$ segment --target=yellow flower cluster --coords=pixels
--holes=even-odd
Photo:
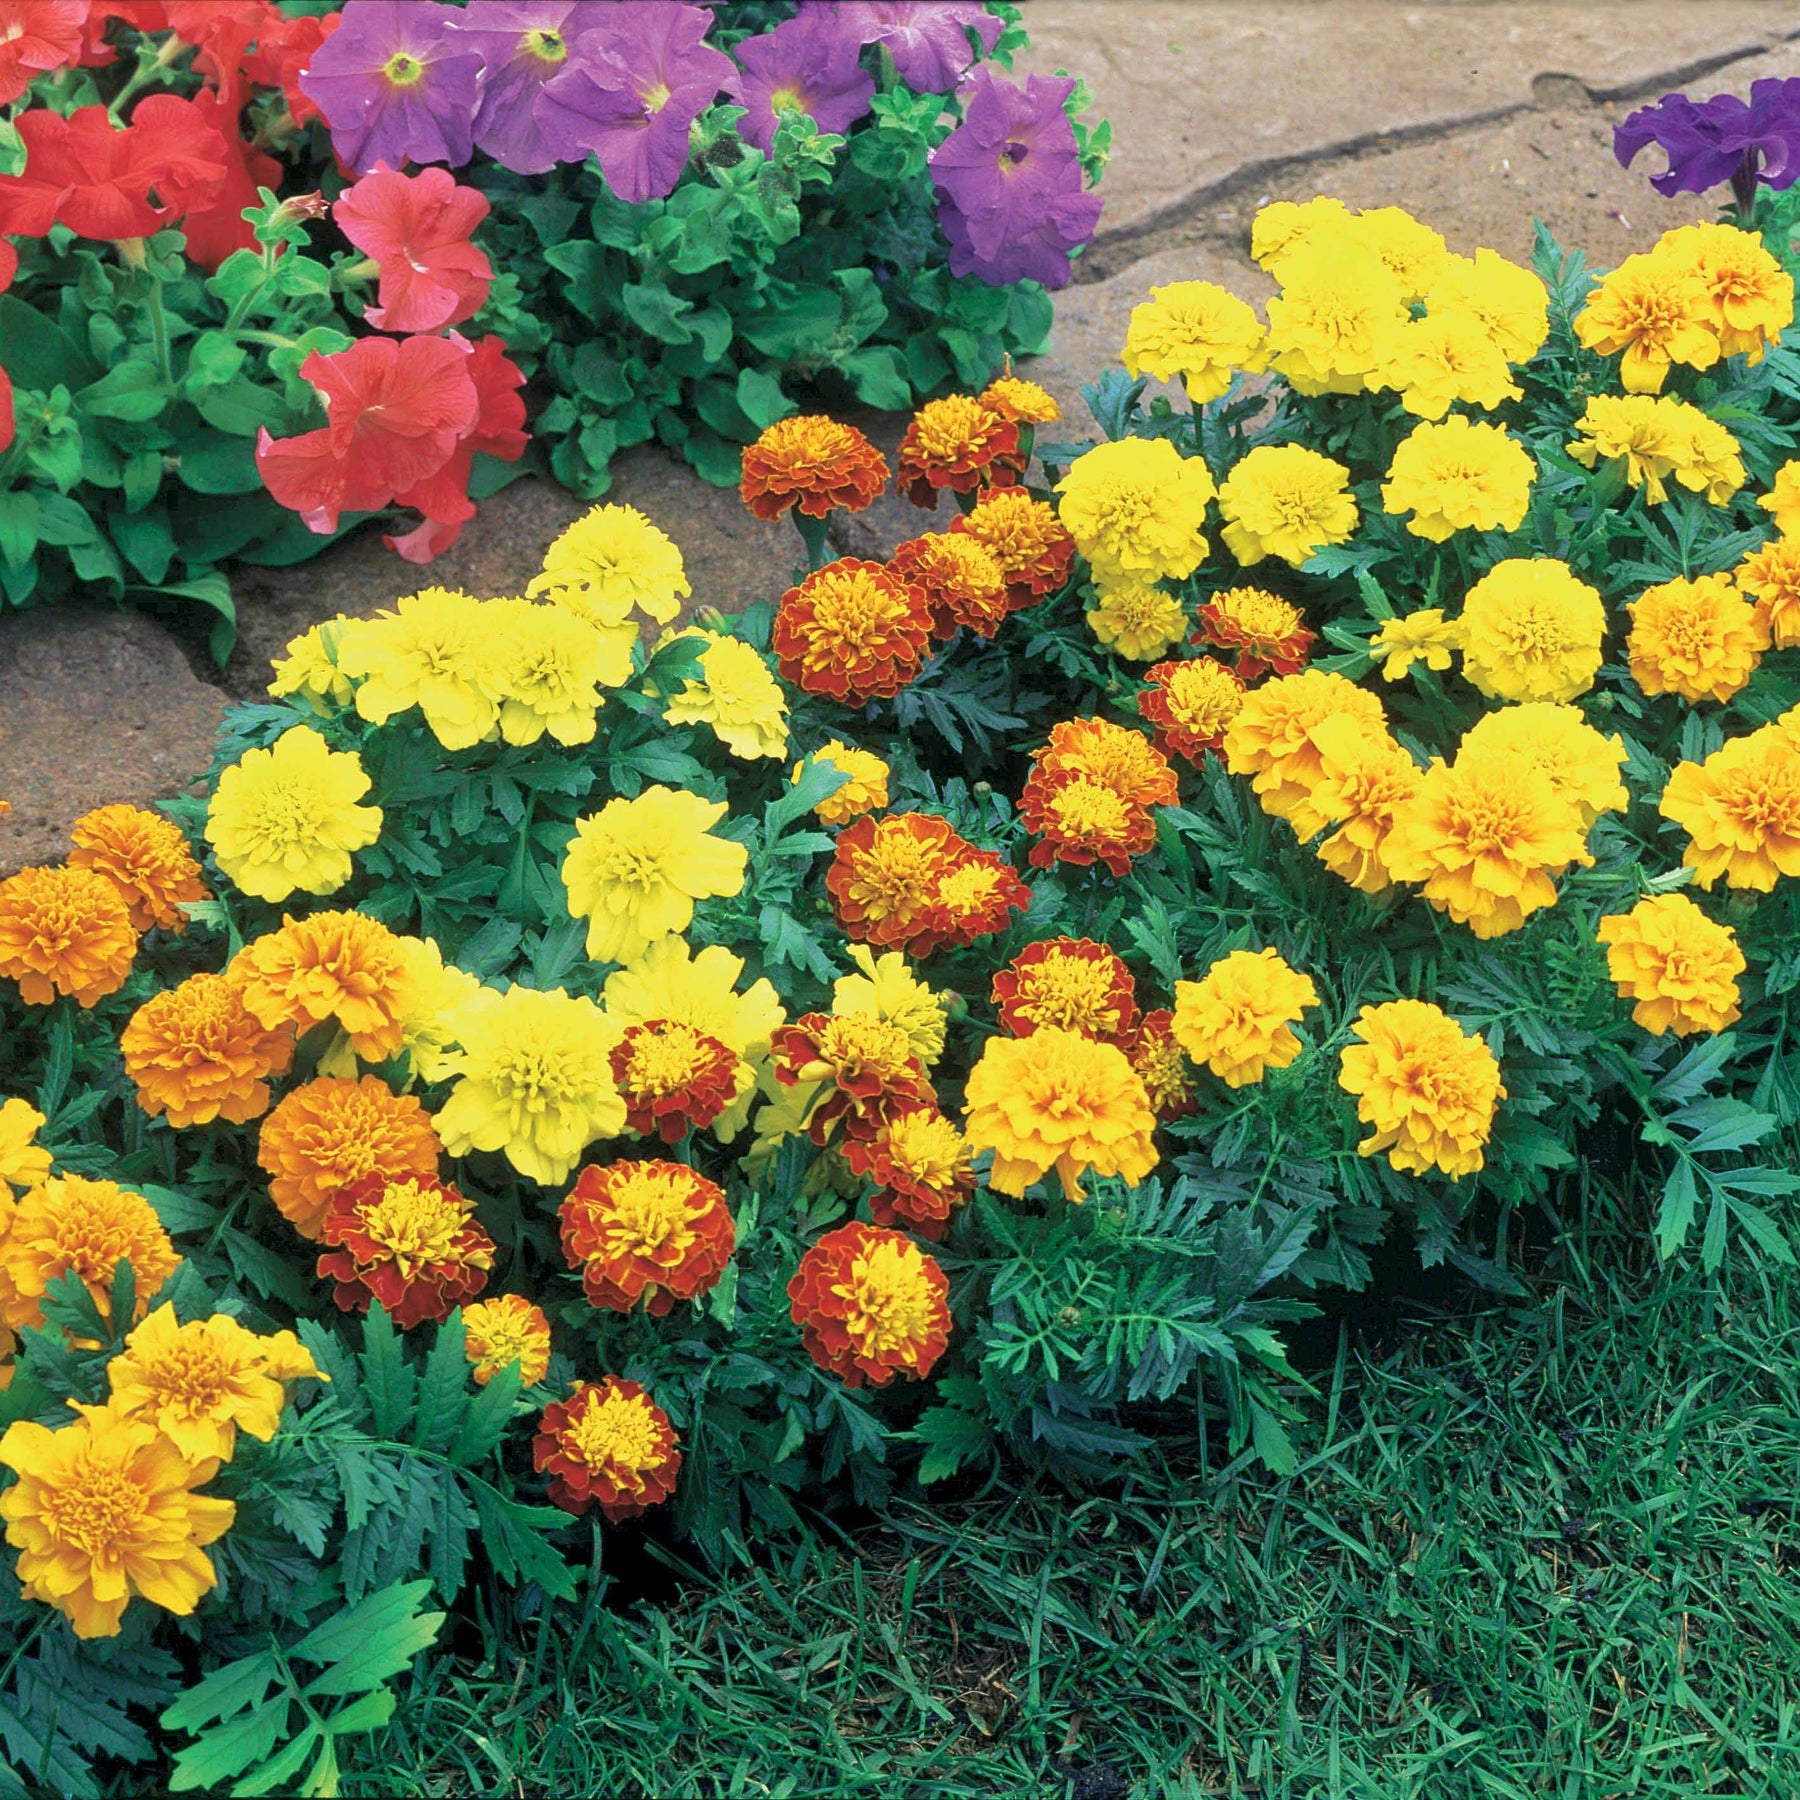
[[[1730,500],[1746,479],[1737,441],[1732,433],[1697,407],[1668,395],[1629,394],[1622,396],[1596,395],[1589,398],[1576,428],[1579,435],[1565,446],[1570,455],[1589,470],[1603,461],[1617,466],[1630,488],[1643,488],[1647,502],[1658,505],[1666,501],[1668,477],[1719,506]]]

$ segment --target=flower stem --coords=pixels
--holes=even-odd
[[[172,393],[176,386],[172,362],[167,316],[163,304],[161,280],[151,271],[146,305],[157,362],[163,383]]]

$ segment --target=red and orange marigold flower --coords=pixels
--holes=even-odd
[[[972,848],[945,820],[932,814],[909,813],[877,818],[866,816],[839,832],[825,883],[840,925],[851,939],[886,948],[904,948],[919,957],[935,944],[935,905],[939,882]]]
[[[318,1261],[318,1276],[336,1282],[335,1301],[344,1311],[366,1312],[372,1298],[378,1300],[401,1329],[446,1318],[456,1306],[480,1293],[494,1262],[495,1244],[475,1219],[473,1204],[454,1188],[428,1175],[377,1173],[337,1192],[322,1223],[321,1240],[328,1248]]]
[[[234,1124],[260,1117],[270,1105],[269,1077],[287,1072],[295,1050],[292,1030],[266,1027],[245,1007],[237,985],[224,975],[201,972],[139,1006],[121,1033],[120,1046],[126,1072],[137,1088],[139,1107],[152,1117],[165,1114],[175,1128],[205,1124],[222,1117]]]
[[[123,803],[97,808],[76,821],[71,830],[72,849],[66,861],[70,868],[89,868],[111,881],[129,910],[133,929],[142,934],[157,925],[180,934],[187,923],[181,904],[206,898],[199,867],[176,824],[158,814]]]
[[[804,1255],[787,1288],[793,1320],[801,1327],[806,1349],[821,1369],[840,1375],[848,1387],[884,1386],[898,1375],[923,1380],[946,1349],[950,1326],[947,1278],[938,1263],[899,1231],[852,1222],[823,1235]]]
[[[1134,980],[1123,962],[1107,945],[1084,938],[1057,937],[1031,945],[994,977],[991,996],[1004,1031],[1022,1038],[1043,1027],[1056,1027],[1124,1046],[1133,1034],[1138,1016]]]
[[[1305,628],[1300,610],[1275,594],[1252,586],[1223,590],[1197,610],[1198,626],[1192,641],[1236,654],[1235,671],[1246,683],[1270,672],[1280,675],[1296,673],[1306,665],[1316,634]]]
[[[1006,578],[997,560],[981,542],[965,533],[929,533],[899,544],[888,561],[888,571],[920,592],[929,606],[933,636],[948,641],[959,628],[966,628],[982,639],[992,639],[1010,610]]]
[[[735,1249],[735,1227],[721,1187],[685,1165],[665,1160],[625,1160],[606,1166],[585,1166],[559,1208],[562,1247],[569,1267],[581,1270],[586,1297],[596,1307],[627,1313],[641,1305],[651,1315],[666,1315],[677,1300],[696,1300],[718,1283]]]
[[[1129,1063],[1142,1081],[1152,1109],[1159,1121],[1169,1121],[1195,1110],[1197,1103],[1192,1069],[1184,1050],[1172,1032],[1173,1013],[1167,1008],[1146,1013],[1127,1051]]]
[[[1208,756],[1221,757],[1224,736],[1242,705],[1246,689],[1243,678],[1212,657],[1201,657],[1159,663],[1148,671],[1137,701],[1139,713],[1152,727],[1156,747],[1167,756],[1178,755],[1199,768]]]
[[[935,1104],[936,1095],[908,1036],[900,1025],[868,1011],[835,1015],[813,1012],[774,1033],[771,1055],[778,1080],[789,1088],[821,1083],[824,1090],[808,1116],[808,1130],[813,1142],[824,1146],[841,1120],[847,1138],[871,1138],[898,1110],[921,1104]]]
[[[889,469],[879,450],[858,429],[821,415],[799,415],[771,423],[743,453],[740,492],[745,505],[758,519],[776,520],[792,507],[805,516],[823,519],[834,509],[857,513],[872,504],[887,483]]]
[[[674,1490],[682,1459],[670,1419],[637,1382],[610,1375],[598,1383],[577,1383],[568,1401],[547,1405],[533,1441],[533,1467],[550,1477],[549,1497],[556,1505],[579,1517],[596,1504],[609,1522],[620,1523],[667,1499]]]
[[[139,941],[127,905],[112,882],[92,869],[28,867],[0,882],[0,977],[15,980],[24,1003],[49,1006],[60,995],[73,996],[84,1009],[121,988],[130,971]]]
[[[930,936],[923,940],[930,947],[962,947],[1005,929],[1011,914],[1026,910],[1031,902],[1031,891],[1013,866],[994,852],[970,847],[938,880],[933,901]]]
[[[952,1212],[970,1198],[974,1185],[971,1149],[954,1123],[933,1107],[921,1106],[892,1114],[868,1140],[849,1140],[843,1148],[851,1171],[875,1183],[869,1206],[878,1226],[903,1226],[932,1241],[941,1238]]]
[[[740,1058],[723,1042],[681,1021],[658,1019],[631,1025],[610,1054],[614,1080],[627,1107],[627,1128],[642,1135],[658,1135],[665,1143],[677,1143],[689,1129],[703,1129],[713,1123],[737,1099]]]
[[[548,1369],[552,1345],[550,1324],[541,1308],[518,1295],[505,1293],[490,1300],[473,1302],[464,1311],[465,1354],[472,1366],[471,1375],[478,1385],[486,1386],[494,1376],[515,1363],[519,1366],[521,1386],[528,1387],[542,1381]]]
[[[1166,757],[1143,735],[1100,719],[1066,721],[1054,727],[1048,743],[1032,754],[1033,768],[1018,803],[1028,829],[1041,840],[1030,853],[1034,865],[1104,863],[1114,875],[1125,875],[1134,859],[1154,846],[1156,829],[1151,806],[1175,804],[1178,790],[1175,774]]]
[[[772,642],[781,675],[807,692],[826,694],[851,706],[896,694],[917,676],[931,643],[931,608],[923,593],[873,561],[843,557],[814,572],[784,595],[773,627]]]
[[[986,486],[1003,487],[1013,483],[1022,471],[1018,425],[972,395],[953,395],[927,402],[915,414],[899,446],[896,481],[916,507],[935,509],[940,489],[965,494]]]
[[[1011,610],[1017,611],[1034,605],[1067,586],[1074,572],[1076,545],[1051,503],[1033,498],[1023,487],[997,487],[984,494],[971,510],[951,521],[950,531],[974,536],[995,557],[1006,579]]]

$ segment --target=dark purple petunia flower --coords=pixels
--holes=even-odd
[[[543,128],[537,101],[544,84],[569,67],[575,40],[598,24],[607,9],[603,0],[473,0],[464,13],[452,14],[458,41],[481,54],[485,68],[473,133],[474,144],[515,173],[541,173],[564,161],[580,161],[586,150]]]
[[[890,51],[898,77],[917,93],[948,93],[975,59],[967,29],[973,26],[985,51],[992,51],[1004,25],[977,0],[843,0],[843,4],[828,4],[826,0],[807,0],[801,15],[831,13],[839,27],[860,46],[879,41]]]
[[[460,166],[469,161],[482,61],[479,54],[457,40],[451,9],[396,0],[347,0],[338,28],[323,41],[298,83],[326,117],[337,156],[360,175],[382,160],[397,168],[406,162]]]
[[[596,156],[608,185],[619,199],[635,204],[668,196],[687,164],[690,126],[735,72],[732,60],[703,42],[712,17],[706,9],[669,0],[613,0],[598,10],[598,23],[578,35],[568,65],[541,89],[534,108],[539,128],[554,141]]]
[[[1069,256],[1090,239],[1103,207],[1098,197],[1085,193],[1074,133],[1062,104],[1075,85],[1073,79],[1031,75],[1023,88],[1001,79],[983,65],[962,85],[964,120],[932,155],[931,169],[940,197],[938,216],[951,246],[951,272],[975,275],[995,286],[1028,277],[1059,288],[1069,281]]]
[[[1620,165],[1627,168],[1638,153],[1653,142],[1664,149],[1669,165],[1666,173],[1650,177],[1651,185],[1666,196],[1705,190],[1730,181],[1741,211],[1749,213],[1757,181],[1777,190],[1789,188],[1800,175],[1800,77],[1753,81],[1748,102],[1728,94],[1695,103],[1682,94],[1668,94],[1653,105],[1639,109],[1614,129],[1614,150]]]
[[[740,73],[726,84],[733,98],[748,109],[737,130],[745,140],[768,154],[783,114],[809,114],[820,132],[839,133],[868,113],[875,83],[859,63],[860,44],[829,16],[816,9],[781,24],[767,34],[746,38],[736,46]]]

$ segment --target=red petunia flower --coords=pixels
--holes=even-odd
[[[16,435],[16,420],[12,384],[4,368],[0,365],[0,454],[11,447]]]
[[[80,67],[108,67],[118,59],[119,47],[106,41],[106,27],[115,18],[123,21],[133,30],[149,36],[167,30],[167,7],[164,0],[90,0],[83,25],[81,51],[77,60]]]
[[[192,69],[207,81],[234,124],[247,96],[244,62],[251,46],[260,33],[282,17],[275,7],[255,3],[218,4],[216,0],[166,0],[165,10],[168,26],[180,42],[196,46]]]
[[[283,164],[236,135],[236,108],[227,104],[218,94],[203,89],[191,103],[219,133],[228,150],[223,181],[209,203],[189,213],[182,225],[189,257],[201,267],[214,272],[235,250],[256,248],[254,229],[243,216],[245,209],[259,204],[259,188],[277,189],[283,175]],[[286,246],[277,245],[278,255]]]
[[[283,92],[293,124],[298,128],[324,116],[317,106],[299,87],[299,77],[305,72],[317,50],[338,26],[342,13],[332,12],[320,17],[308,15],[284,19],[279,13],[263,22],[257,31],[255,51],[245,59],[244,70],[254,84]]]
[[[16,276],[19,263],[18,251],[7,239],[0,238],[0,293],[4,293],[12,284]]]
[[[637,1382],[609,1375],[601,1383],[577,1383],[568,1401],[547,1405],[533,1440],[533,1467],[550,1476],[549,1497],[556,1505],[579,1517],[597,1503],[608,1522],[620,1523],[665,1500],[674,1490],[682,1459],[670,1419]]]
[[[75,62],[83,49],[83,30],[88,10],[86,0],[0,0],[0,104],[9,104],[21,96],[36,76]]]
[[[584,1290],[592,1306],[629,1313],[640,1304],[655,1317],[667,1314],[676,1300],[696,1300],[717,1285],[735,1250],[735,1226],[720,1186],[683,1164],[648,1158],[584,1168],[559,1208],[562,1247],[569,1267],[582,1270]]]
[[[471,318],[486,302],[493,274],[487,255],[469,240],[489,211],[489,202],[476,189],[460,186],[447,170],[431,166],[410,177],[379,162],[336,200],[332,214],[346,237],[379,265],[379,305],[365,310],[366,322],[382,330],[402,333],[435,331]]]

